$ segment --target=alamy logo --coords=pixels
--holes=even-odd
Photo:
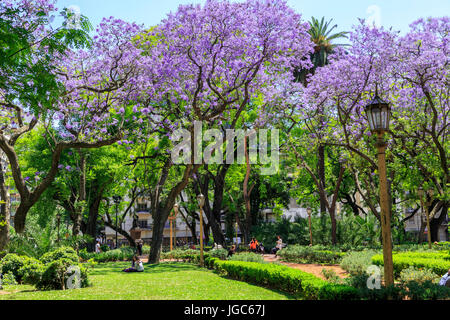
[[[246,164],[246,157],[245,146],[247,145],[249,164],[261,164],[261,175],[272,175],[277,173],[279,168],[279,131],[276,129],[269,130],[265,129],[254,130],[230,129],[225,130],[225,134],[220,129],[208,129],[203,132],[201,121],[194,121],[194,127],[193,138],[190,130],[184,129],[177,129],[173,134],[171,138],[174,142],[181,140],[173,149],[171,153],[172,162],[176,164],[202,164],[203,162],[207,164],[231,164],[235,163],[242,164]],[[203,142],[210,142],[203,150]],[[270,132],[270,143],[267,141]],[[235,154],[237,154],[237,158],[235,161]],[[237,142],[237,147],[235,144],[235,139]]]
[[[367,268],[366,272],[369,276],[366,283],[368,289],[372,290],[381,288],[381,271],[379,267],[375,265],[371,265]]]
[[[67,269],[66,274],[71,274],[68,278],[66,282],[66,288],[69,289],[77,289],[81,288],[81,271],[79,267],[77,266],[71,266]]]
[[[381,9],[379,6],[375,5],[372,5],[368,7],[366,11],[369,16],[366,22],[369,27],[373,27],[380,28],[381,26]]]
[[[67,8],[67,14],[66,27],[69,29],[80,29],[81,27],[81,11],[79,7],[75,5],[72,5]]]

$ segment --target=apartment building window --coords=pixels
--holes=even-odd
[[[149,209],[146,203],[138,203],[137,206],[137,211],[140,212],[148,212],[149,210]]]
[[[139,220],[138,223],[139,228],[145,229],[149,228],[149,225],[148,220]]]

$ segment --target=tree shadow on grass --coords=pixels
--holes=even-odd
[[[197,266],[191,264],[175,262],[163,262],[165,263],[146,265],[144,272],[153,273],[151,274],[158,273],[176,272],[191,271],[203,271],[205,270]]]
[[[124,269],[131,267],[131,264],[127,263],[119,262],[121,263],[110,263],[99,266],[97,266],[89,271],[89,275],[105,275],[121,273],[125,275],[130,274],[142,274],[153,273],[151,274],[160,273],[174,272],[191,271],[204,271],[203,269],[197,266],[184,263],[171,262],[167,262],[158,264],[144,265],[144,272],[139,273],[135,272],[129,273],[123,272],[123,268]]]

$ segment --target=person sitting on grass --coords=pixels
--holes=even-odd
[[[132,260],[132,266],[129,268],[122,270],[124,272],[143,272],[144,270],[143,264],[139,257],[135,255]]]
[[[443,286],[450,287],[450,268],[446,274],[444,274],[444,275],[441,279],[439,283],[439,285]]]
[[[132,266],[129,268],[124,269],[121,271],[126,272],[135,272],[136,270],[136,265],[137,257],[135,254],[132,259]]]

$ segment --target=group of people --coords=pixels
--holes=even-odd
[[[258,253],[265,253],[265,249],[262,243],[259,243],[257,239],[256,238],[252,238],[249,244],[249,248],[251,252]],[[278,251],[282,249],[284,246],[281,236],[277,236],[276,246],[270,250],[270,253],[276,255]],[[234,244],[229,251],[228,253],[228,257],[232,256],[235,252],[236,251],[236,247]]]
[[[264,253],[264,246],[257,241],[256,238],[252,238],[252,239],[249,244],[249,249],[250,247],[251,252],[258,253]]]

